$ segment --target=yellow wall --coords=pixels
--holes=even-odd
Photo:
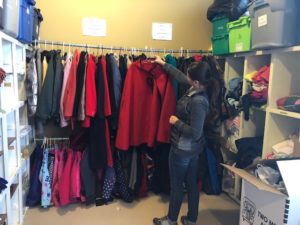
[[[37,0],[37,7],[41,9],[44,19],[41,28],[40,40],[58,41],[93,44],[99,44],[129,47],[143,48],[146,46],[155,48],[178,49],[183,46],[186,49],[210,49],[211,26],[206,17],[206,10],[213,0]],[[106,19],[107,23],[107,37],[90,37],[82,35],[81,21],[83,17],[96,17]],[[166,22],[173,23],[173,41],[158,41],[152,40],[151,33],[152,22]]]

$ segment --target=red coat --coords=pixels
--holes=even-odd
[[[172,82],[169,76],[165,73],[160,65],[152,63],[148,60],[140,61],[140,60],[133,63],[130,67],[126,76],[120,107],[120,111],[118,129],[116,140],[116,147],[122,150],[126,150],[131,146],[137,146],[146,143],[149,147],[153,147],[155,142],[170,143],[170,127],[169,120],[170,116],[174,114],[175,110],[175,96]]]
[[[97,109],[97,100],[96,85],[95,80],[96,70],[96,66],[93,55],[89,55],[89,57],[87,67],[86,86],[85,90],[86,92],[86,101],[85,99],[86,105],[85,104],[86,110],[86,116],[90,117],[94,117],[96,113]]]

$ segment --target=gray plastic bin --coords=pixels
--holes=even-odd
[[[252,35],[252,49],[262,49],[276,47],[284,47],[296,45],[300,42],[299,41],[298,36],[300,32],[298,31],[300,27],[297,30],[297,19],[299,19],[299,0],[255,0],[249,9],[251,19]]]
[[[18,35],[19,27],[19,11],[20,9],[19,0],[3,0],[3,28],[4,32],[14,37],[15,39]]]

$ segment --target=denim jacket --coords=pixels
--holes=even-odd
[[[204,90],[198,90],[190,88],[183,97],[178,100],[176,107],[176,111],[175,115],[180,119],[172,126],[171,133],[171,144],[175,147],[181,150],[191,152],[198,152],[200,153],[203,148],[204,141],[203,134],[203,128],[205,119],[208,112],[209,107],[209,103],[208,98]],[[187,76],[180,71],[174,67],[166,63],[164,66],[164,70],[173,78],[177,80],[181,83],[188,83]]]

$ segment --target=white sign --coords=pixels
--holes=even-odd
[[[172,24],[170,23],[152,23],[152,38],[155,40],[172,40]]]
[[[267,14],[263,15],[258,17],[258,27],[266,26],[268,23],[268,21]]]
[[[82,27],[83,35],[91,36],[95,36],[100,37],[106,36],[106,20],[102,19],[94,18],[83,18],[82,21]]]

